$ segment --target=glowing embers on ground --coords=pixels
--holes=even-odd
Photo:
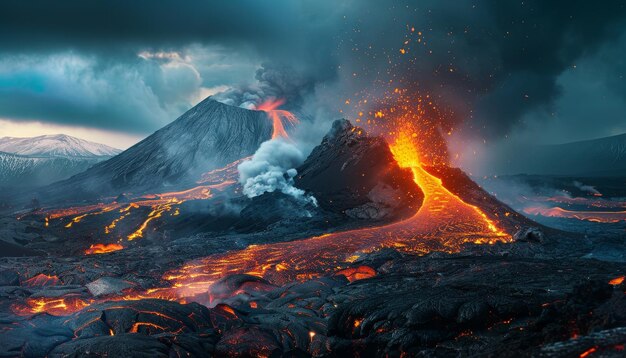
[[[256,109],[262,111],[266,112],[268,116],[272,121],[273,127],[272,139],[275,139],[279,137],[288,138],[289,137],[284,127],[283,120],[289,125],[293,126],[297,124],[298,122],[297,118],[289,111],[277,109],[281,106],[286,102],[282,99],[269,99],[257,106]]]
[[[243,273],[265,278],[275,284],[283,284],[290,281],[307,279],[336,272],[357,279],[359,272],[341,271],[362,254],[386,247],[392,247],[405,252],[426,253],[432,251],[459,252],[465,243],[486,244],[511,241],[510,235],[498,229],[497,224],[478,208],[466,203],[443,187],[441,180],[430,174],[421,167],[411,137],[400,134],[391,148],[394,156],[400,165],[411,169],[416,183],[423,191],[425,196],[423,204],[416,214],[409,219],[388,225],[329,234],[298,241],[263,245],[252,245],[243,250],[209,256],[166,274],[164,278],[174,282],[173,288],[177,296],[193,296],[204,293],[212,283],[227,275]],[[363,278],[372,273],[366,269],[362,269]]]

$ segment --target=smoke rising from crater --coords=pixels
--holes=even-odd
[[[302,202],[311,204],[317,207],[317,201],[313,196],[307,195],[303,190],[299,189],[294,186],[294,179],[297,174],[297,170],[295,168],[303,162],[305,158],[304,154],[293,144],[281,138],[263,142],[260,147],[249,161],[245,161],[238,166],[239,176],[239,180],[243,187],[243,192],[248,198],[253,198],[268,192],[272,192],[279,191],[296,199]]]

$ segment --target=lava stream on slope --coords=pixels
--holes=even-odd
[[[323,235],[298,241],[261,245],[252,245],[244,250],[213,255],[193,262],[166,274],[164,278],[174,282],[173,289],[177,297],[187,297],[205,293],[213,282],[227,275],[243,273],[265,278],[275,284],[282,284],[294,280],[305,280],[342,269],[358,259],[359,255],[386,247],[393,247],[404,252],[426,253],[432,251],[459,252],[465,243],[486,244],[511,241],[511,236],[503,231],[477,207],[466,203],[443,186],[441,180],[420,167],[416,149],[409,135],[401,133],[390,148],[399,166],[412,169],[415,183],[423,190],[425,198],[422,207],[409,219],[379,227],[367,228]]]

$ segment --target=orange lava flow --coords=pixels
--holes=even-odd
[[[409,219],[383,226],[322,235],[299,241],[260,245],[252,245],[243,250],[214,255],[188,264],[177,270],[168,273],[163,277],[174,282],[173,290],[178,297],[188,297],[206,292],[209,286],[219,278],[232,274],[244,273],[265,278],[276,285],[296,280],[304,280],[344,269],[362,254],[386,247],[392,247],[405,252],[426,253],[432,251],[459,252],[465,243],[486,244],[511,241],[511,236],[500,230],[492,220],[478,208],[464,202],[445,188],[440,179],[430,174],[421,167],[411,136],[400,133],[390,148],[399,165],[412,170],[415,183],[423,190],[425,198],[421,208]]]
[[[65,225],[65,228],[70,228],[74,225],[72,224],[78,223],[87,216],[98,215],[114,210],[120,207],[120,204],[114,203],[116,204],[109,205],[104,207],[100,210],[98,211],[90,212],[74,217],[69,223]]]
[[[198,184],[215,184],[229,182],[235,182],[239,176],[238,169],[238,165],[246,161],[250,160],[253,156],[248,156],[235,161],[226,165],[226,166],[203,173],[198,181],[195,182]]]
[[[535,206],[537,207],[527,207],[522,210],[527,214],[544,216],[548,217],[571,218],[603,223],[616,223],[622,221],[626,221],[626,211],[579,211],[569,210],[558,207],[545,208],[547,207]]]
[[[103,244],[97,243],[99,244],[94,244],[89,247],[85,252],[85,254],[89,255],[94,254],[102,254],[116,251],[124,249],[125,248],[121,245],[116,243],[107,244]]]
[[[624,282],[625,278],[625,276],[619,276],[621,277],[617,277],[610,280],[609,283],[610,285],[614,285],[615,286],[620,285]]]
[[[23,285],[30,287],[34,287],[53,286],[59,284],[59,278],[55,275],[48,275],[41,273],[37,275],[25,281],[24,281]]]
[[[39,313],[45,313],[57,316],[63,316],[80,310],[90,305],[92,303],[76,297],[68,296],[58,298],[43,297],[39,298],[27,298],[24,305],[14,305],[12,308],[15,313],[19,315],[31,315]]]
[[[165,202],[161,204],[157,204],[153,206],[151,211],[148,216],[140,226],[140,227],[126,237],[130,241],[143,237],[145,231],[149,223],[153,220],[158,218],[162,216],[164,212],[171,211],[173,207],[173,205],[183,203],[175,198],[172,198]]]
[[[269,117],[272,121],[273,127],[272,139],[276,139],[280,137],[289,139],[289,137],[285,129],[283,124],[283,120],[290,125],[295,125],[298,123],[298,119],[289,111],[277,109],[286,102],[282,99],[269,99],[257,106],[256,109],[266,112]]]

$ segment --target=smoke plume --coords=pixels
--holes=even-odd
[[[574,180],[573,185],[582,191],[594,195],[600,196],[602,195],[595,187],[590,185],[586,185],[579,181],[575,181]]]
[[[317,206],[317,200],[312,196],[306,195],[304,191],[295,187],[293,178],[298,174],[295,168],[303,162],[305,158],[304,154],[293,144],[280,138],[264,142],[249,161],[244,162],[238,166],[239,176],[240,183],[243,185],[243,192],[248,198],[253,198],[263,194],[263,193],[279,191],[300,201]]]
[[[255,109],[260,103],[269,98],[283,99],[286,105],[285,109],[298,109],[302,107],[306,96],[312,92],[315,80],[296,70],[289,65],[277,63],[265,63],[256,71],[254,83],[230,88],[213,96],[217,100],[223,103],[248,109]]]

